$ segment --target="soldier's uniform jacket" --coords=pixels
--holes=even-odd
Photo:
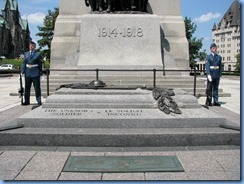
[[[207,56],[206,61],[206,71],[207,75],[211,75],[212,78],[220,78],[222,74],[222,57],[217,54],[213,55],[211,52],[211,54]]]
[[[24,58],[21,69],[21,73],[25,73],[25,76],[28,77],[40,77],[42,74],[42,58],[39,52],[35,52],[35,50],[32,54],[28,51],[29,52],[25,52],[24,57]]]

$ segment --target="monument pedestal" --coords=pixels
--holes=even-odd
[[[158,16],[154,15],[147,15],[141,14],[132,15],[120,14],[116,15],[104,14],[100,15],[94,14],[81,16],[81,30],[79,59],[77,67],[82,68],[92,68],[95,66],[100,69],[154,69],[152,68],[162,69],[163,67],[161,52],[160,31],[160,20]],[[166,59],[170,62],[169,58]]]
[[[225,125],[226,119],[213,112],[201,107],[197,102],[196,98],[179,89],[173,89],[176,95],[172,97],[178,105],[183,114],[166,114],[158,109],[157,102],[153,97],[152,92],[148,90],[137,89],[131,90],[124,90],[100,89],[96,90],[90,89],[70,89],[62,88],[53,95],[48,97],[42,107],[33,110],[22,116],[17,119],[18,124],[24,124],[24,128],[1,132],[0,137],[0,146],[67,146],[71,147],[75,146],[84,147],[144,147],[187,146],[237,145],[241,144],[239,131],[237,131],[219,128],[219,125]]]
[[[169,1],[169,0],[162,1],[154,0],[149,0],[148,11],[149,14],[89,14],[90,8],[85,6],[85,3],[78,0],[74,0],[68,3],[64,0],[60,0],[60,12],[55,25],[55,33],[52,41],[51,54],[51,69],[62,69],[73,68],[71,69],[84,68],[94,69],[101,68],[118,69],[126,68],[147,69],[162,68],[164,63],[166,69],[189,69],[189,62],[188,43],[185,34],[185,28],[183,19],[180,15],[180,0]],[[54,72],[50,75],[58,74],[63,72]]]
[[[139,89],[131,90],[115,90],[101,89],[97,90],[87,89],[65,89],[58,90],[54,95],[47,98],[46,102],[43,106],[32,111],[18,118],[18,124],[24,124],[24,128],[2,132],[0,135],[0,145],[45,146],[64,146],[103,147],[148,147],[181,146],[199,146],[222,145],[238,145],[240,140],[239,131],[222,129],[218,126],[226,123],[226,119],[200,106],[197,102],[196,98],[179,89],[174,89],[175,95],[173,97],[183,114],[166,114],[157,108],[157,102],[153,97],[151,91]]]
[[[79,52],[74,53],[66,56],[66,60],[65,62],[66,68],[94,69],[94,67],[101,69],[163,69],[164,66],[171,69],[177,69],[175,61],[171,55],[164,51],[165,47],[170,47],[164,42],[165,38],[161,37],[162,31],[160,25],[160,17],[156,15],[151,15],[137,14],[133,15],[121,14],[97,14],[91,14],[81,16],[80,41]]]
[[[176,0],[172,1],[168,0],[161,1],[155,0],[150,0],[147,9],[149,14],[116,14],[112,13],[90,14],[90,7],[86,7],[84,2],[77,0],[73,0],[70,3],[65,0],[60,0],[60,13],[55,24],[55,30],[51,50],[51,69],[93,69],[132,69],[151,70],[156,69],[177,70],[185,70],[189,69],[189,61],[188,42],[185,35],[185,28],[184,21],[180,14],[180,0]],[[94,72],[55,71],[51,71],[50,86],[57,85],[61,85],[64,78],[79,79],[81,83],[91,82],[89,78],[95,78]],[[120,80],[123,84],[134,79],[136,86],[142,82],[137,77],[145,78],[154,76],[152,72],[118,72],[103,72],[99,73],[99,77],[114,79],[120,77]],[[166,76],[179,76],[184,77],[187,82],[189,78],[189,72],[166,72]],[[173,80],[171,88],[178,84],[178,79],[172,78]],[[112,85],[119,85],[118,81],[109,81],[107,80],[103,82],[108,82]],[[130,77],[128,81],[123,81],[125,77]],[[157,76],[164,74],[158,72]],[[157,84],[161,87],[164,83]],[[50,88],[52,93],[54,88]]]
[[[53,95],[47,98],[46,103],[40,108],[34,110],[18,118],[18,123],[23,124],[27,127],[36,128],[105,128],[119,128],[123,129],[138,128],[151,128],[189,128],[212,127],[217,127],[220,125],[225,124],[225,118],[221,117],[214,113],[210,112],[206,109],[201,107],[197,102],[197,99],[181,90],[175,90],[176,96],[172,97],[179,106],[183,114],[172,114],[168,115],[159,110],[156,100],[153,98],[152,91],[139,89],[133,90],[121,90],[101,89],[97,90],[89,89],[74,89],[62,88]]]

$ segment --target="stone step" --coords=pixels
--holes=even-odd
[[[199,105],[196,98],[181,89],[173,89],[175,94],[172,98],[179,108],[182,114],[173,114],[174,106],[170,108],[171,113],[162,112],[158,107],[158,102],[153,97],[153,92],[145,89],[100,89],[96,90],[90,89],[74,89],[62,88],[53,95],[48,97],[43,105],[17,118],[15,122],[18,126],[25,126],[22,128],[3,131],[0,134],[0,146],[58,146],[101,147],[140,147],[185,146],[202,146],[225,145],[240,145],[240,132],[236,130],[224,129],[219,126],[226,126],[226,118],[214,112],[204,108]]]
[[[138,84],[129,84],[131,85],[125,84],[111,85],[107,84],[108,87],[125,88],[138,88],[142,87],[141,88],[145,86],[145,87],[152,88],[153,86],[153,84],[142,84],[136,83]],[[157,84],[156,86],[158,87],[171,89],[178,88],[184,89],[189,88],[191,88],[193,92],[193,86],[194,85],[188,84],[190,85],[186,84],[182,85],[178,84]],[[50,91],[54,91],[62,85],[74,84],[72,83],[67,83],[65,84],[50,84],[49,89]],[[205,86],[203,85],[197,85],[196,87],[201,89],[205,89],[206,90]],[[41,89],[44,90],[48,89],[47,88],[47,86],[45,85],[41,85]]]
[[[123,80],[103,80],[101,79],[104,83],[113,85],[122,83],[123,84],[153,84],[153,80],[127,80],[129,81]],[[49,84],[56,84],[79,83],[89,84],[91,82],[95,80],[96,79],[90,80],[86,80],[82,79],[84,80],[51,80],[50,79]],[[156,80],[156,83],[159,84],[177,84],[181,85],[186,84],[190,85],[189,84],[193,85],[194,83],[194,81],[188,80],[190,81],[182,80],[175,81],[171,80]],[[205,85],[205,82],[203,81],[197,81],[196,84],[203,85]],[[45,80],[43,84],[46,84]]]
[[[204,87],[200,87],[202,88],[197,88],[196,91],[197,94],[202,93],[200,94],[205,94],[206,88]],[[191,87],[188,88],[186,87],[182,88],[180,89],[182,89],[189,93],[193,93],[193,88]],[[51,93],[55,92],[56,90],[59,86],[58,87],[54,86],[50,86],[49,89]],[[46,93],[47,91],[47,87],[45,86],[41,86],[42,92],[42,93]],[[226,93],[222,90],[224,89],[219,89],[219,93],[221,94],[222,93],[227,95],[227,94],[231,95],[228,93]],[[137,88],[137,86],[123,86],[123,88]],[[16,90],[16,94],[15,92],[11,92],[10,94],[11,96],[15,96],[19,94],[17,94],[17,88]],[[34,88],[32,86],[31,91],[32,92],[34,92]],[[164,88],[164,86],[160,86],[160,85],[156,87],[163,88]],[[148,86],[149,89],[153,87],[152,86]],[[138,85],[139,89],[141,86],[139,87]],[[120,87],[122,87],[121,85]]]
[[[153,79],[153,73],[151,72],[146,75],[137,75],[137,73],[136,72],[132,72],[130,73],[126,73],[128,74],[121,73],[118,75],[105,75],[99,74],[99,78],[109,80],[112,78],[116,80],[120,80],[121,79],[126,80],[141,79],[145,80],[149,80]],[[96,73],[94,72],[93,71],[92,75],[49,75],[49,77],[52,81],[52,79],[58,79],[56,80],[63,79],[85,79],[90,79],[92,80],[96,78]],[[157,73],[156,76],[157,79],[172,80],[194,80],[194,78],[193,76],[185,75],[184,76],[180,75],[169,75],[163,76],[163,74]],[[202,80],[205,78],[203,77],[199,78],[198,79],[198,80]]]
[[[190,109],[180,108],[183,114],[172,114],[168,115],[156,108],[144,109],[140,107],[138,109],[135,105],[134,110],[132,107],[128,108],[122,107],[120,103],[119,107],[111,107],[108,105],[99,109],[90,107],[76,108],[76,104],[70,103],[73,106],[71,107],[66,103],[58,103],[59,107],[54,107],[46,101],[46,107],[45,103],[42,108],[38,108],[18,118],[17,123],[26,126],[24,127],[39,128],[108,128],[129,128],[127,129],[136,128],[189,128],[212,127],[218,127],[226,123],[226,119],[204,108],[200,108],[198,107]]]
[[[207,89],[203,88],[201,89],[197,89],[196,92],[197,96],[205,97],[206,96],[205,91]],[[231,94],[229,93],[224,93],[222,89],[219,89],[219,97],[231,97]],[[43,97],[47,97],[47,93],[45,89],[42,88],[42,95]],[[188,92],[190,93],[188,94],[193,94],[193,89],[191,88],[185,89],[187,88],[183,89]],[[12,92],[8,95],[13,96],[18,96],[20,95],[16,92]],[[31,96],[35,96],[35,93],[33,89],[31,89]],[[52,92],[50,89],[49,95],[55,94],[54,93],[55,89],[54,88]]]
[[[99,76],[99,80],[103,80],[102,81],[111,83],[114,82],[122,82],[120,81],[132,83],[135,82],[152,82],[153,80],[153,76],[151,77],[147,77],[129,76]],[[96,80],[96,78],[95,76],[89,77],[91,76],[82,76],[84,77],[78,76],[64,76],[60,77],[54,76],[50,76],[49,79],[50,83],[64,83],[62,82],[69,83],[73,83],[80,82],[89,83],[94,80]],[[183,76],[175,78],[165,77],[157,77],[156,80],[157,82],[174,83],[192,83],[192,85],[194,81],[194,77],[186,77]],[[206,80],[201,78],[197,78],[197,83],[205,83]]]
[[[120,86],[110,86],[113,88],[129,88],[127,89],[136,88],[143,88],[143,86],[136,86],[138,85],[134,86],[122,85]],[[193,91],[193,87],[191,86],[189,87],[185,86],[181,87],[183,86],[176,86],[176,88],[180,88],[179,87],[185,91],[188,92],[192,93]],[[202,86],[198,87],[197,85],[196,92],[199,93],[204,93],[205,95],[206,88],[204,87],[200,87]],[[50,93],[51,92],[57,91],[56,90],[57,88],[61,86],[49,86]],[[158,88],[167,88],[168,86],[170,90],[172,88],[169,86],[161,85],[157,85]],[[43,85],[44,86],[41,86],[42,91],[45,92],[46,92],[47,86]],[[153,89],[153,86],[151,85],[147,85],[149,86],[145,86],[149,89]],[[224,92],[223,89],[219,89],[219,93],[223,93]],[[34,93],[34,89],[30,89],[33,91]]]
[[[99,79],[102,80],[120,80],[129,81],[134,80],[138,81],[143,80],[147,81],[148,80],[153,80],[153,75],[152,77],[148,77],[128,76],[99,76]],[[97,78],[95,77],[97,76],[91,76],[93,77],[87,76],[89,77],[85,76],[81,77],[82,76],[72,76],[74,77],[69,76],[55,77],[50,76],[49,78],[51,81],[66,80],[72,81],[73,80],[82,80],[91,81]],[[156,80],[163,81],[194,81],[194,78],[192,77],[184,77],[178,78],[160,77],[156,77]],[[204,79],[198,79],[196,80],[203,81],[204,81]],[[44,78],[45,80],[45,77]]]
[[[148,80],[140,79],[133,79],[127,80],[121,79],[117,79],[109,78],[111,79],[106,79],[98,78],[107,84],[113,85],[124,84],[153,84],[153,79],[146,79]],[[81,83],[88,84],[96,79],[94,78],[92,79],[50,79],[49,82],[51,84],[60,84]],[[185,84],[189,84],[193,85],[195,81],[191,80],[176,80],[168,79],[170,80],[161,79],[157,79],[156,82],[158,84],[169,84],[167,85],[174,84],[182,85]],[[199,85],[205,85],[205,81],[197,81],[196,84]],[[44,83],[45,84],[46,84],[45,80]]]
[[[177,146],[203,146],[226,145],[240,145],[240,132],[238,131],[220,128],[216,127],[216,128],[210,127],[212,128],[155,128],[143,129],[139,128],[133,129],[106,129],[72,128],[23,128],[12,130],[4,131],[0,133],[0,146],[66,146],[73,147],[77,146],[82,147],[161,147],[168,146],[172,147]]]
[[[107,85],[142,85],[153,85],[153,80],[135,81],[130,80],[132,81],[116,80],[112,80],[108,81],[102,80]],[[192,81],[156,81],[156,85],[160,85],[175,86],[182,86],[186,85],[189,86],[193,86],[194,84],[194,82]],[[75,80],[71,81],[67,80],[59,80],[55,81],[50,81],[49,83],[50,87],[52,85],[72,84],[80,83],[87,84],[88,84],[92,82],[93,81]],[[196,85],[199,86],[205,86],[205,83],[203,82],[197,82]],[[44,87],[45,85],[46,87],[46,83],[42,83]]]
[[[153,79],[153,75],[151,76],[143,76],[131,75],[121,76],[123,75],[117,76],[103,76],[99,75],[99,79],[102,80],[109,81],[114,80],[133,81],[152,81]],[[64,81],[62,80],[71,81],[91,81],[96,79],[96,77],[95,75],[91,76],[75,76],[77,75],[71,76],[54,76],[50,75],[49,77],[50,81],[55,81],[59,80]],[[178,77],[171,76],[173,77],[166,76],[168,77],[160,76],[156,76],[156,80],[159,81],[194,81],[194,77],[176,76]],[[197,78],[198,81],[204,81],[207,79],[203,78]]]
[[[114,85],[115,83],[121,87],[125,88],[138,87],[142,87],[146,85],[147,87],[152,88],[153,86],[153,76],[136,76],[138,75],[132,76],[128,75],[116,76],[106,75],[101,77],[104,81],[106,80],[107,85]],[[161,76],[157,77],[156,86],[162,88],[181,88],[186,91],[190,94],[193,94],[193,82],[194,78],[190,76],[181,76],[173,75],[171,76]],[[65,84],[80,83],[84,80],[84,83],[89,84],[96,77],[88,75],[50,75],[49,94],[51,95],[61,85]],[[196,94],[202,96],[206,96],[205,93],[206,89],[205,84],[205,79],[201,77],[197,79],[197,84]],[[47,97],[47,86],[46,79],[41,81],[42,96]],[[223,92],[223,90],[219,88],[219,97],[229,97],[232,95],[229,93]],[[16,92],[11,92],[9,96],[18,96],[17,89]],[[32,86],[31,96],[34,96],[34,91]],[[138,81],[134,80],[138,78]],[[120,80],[122,79],[127,81]]]

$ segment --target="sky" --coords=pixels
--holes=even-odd
[[[215,23],[219,23],[221,19],[226,12],[234,0],[181,0],[181,15],[183,18],[188,17],[197,25],[197,29],[194,35],[197,39],[203,38],[203,45],[202,50],[206,50],[208,53],[209,46],[212,42],[212,28]],[[40,38],[35,35],[38,31],[37,26],[43,26],[43,19],[47,13],[49,9],[52,10],[59,5],[59,0],[18,0],[19,6],[19,10],[23,19],[28,19],[32,39],[36,42]],[[0,0],[0,8],[3,9],[4,0]],[[244,0],[240,0],[242,4]]]
[[[209,47],[212,42],[212,30],[214,23],[219,23],[222,18],[225,14],[233,2],[235,0],[181,0],[181,15],[183,18],[188,17],[190,17],[193,22],[197,25],[197,29],[194,35],[195,37],[200,38],[198,39],[203,38],[203,46],[202,50],[206,49],[207,53],[209,51]],[[240,0],[240,1],[242,5],[244,0]]]

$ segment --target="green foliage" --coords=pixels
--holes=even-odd
[[[57,17],[59,14],[59,8],[54,8],[54,11],[48,10],[48,15],[45,16],[43,26],[38,26],[38,28],[39,32],[36,35],[40,37],[42,37],[39,41],[38,39],[38,43],[40,47],[39,50],[42,56],[48,58],[46,59],[50,59],[50,56],[51,42],[53,38],[54,32],[55,24]],[[44,49],[44,50],[41,49],[45,48]]]
[[[186,37],[189,43],[189,58],[191,69],[195,64],[197,59],[198,60],[204,60],[207,56],[206,51],[205,49],[202,53],[200,50],[202,47],[202,42],[203,38],[197,39],[197,38],[193,36],[197,28],[197,24],[196,26],[192,21],[191,18],[185,17],[184,21],[185,23]]]
[[[46,60],[44,64],[44,69],[49,69],[50,67],[50,60]]]
[[[0,65],[5,64],[13,64],[16,68],[20,68],[22,63],[22,60],[14,59],[4,59],[0,60]]]
[[[235,66],[236,69],[235,70],[239,72],[240,72],[240,54],[237,54],[236,56],[237,62]]]
[[[199,55],[198,56],[200,61],[202,61],[206,59],[207,55],[206,50],[202,51],[204,52],[199,52]]]
[[[185,22],[186,36],[187,40],[191,40],[193,36],[193,35],[195,32],[197,28],[197,27],[193,22],[192,24],[191,18],[185,17],[184,22]]]
[[[16,68],[20,69],[22,64],[22,60],[23,62],[22,58],[21,60],[19,59],[3,59],[1,60],[0,61],[0,65],[5,64],[13,64]],[[45,60],[45,64],[44,68],[46,69],[50,68],[50,62],[48,59],[46,62]]]

